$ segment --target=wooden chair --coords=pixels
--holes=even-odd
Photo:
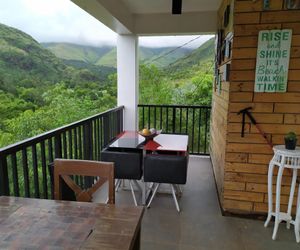
[[[74,191],[77,201],[90,202],[92,201],[92,194],[99,188],[107,181],[109,185],[108,194],[108,204],[115,204],[115,197],[114,174],[114,163],[110,162],[104,162],[81,160],[55,159],[54,164],[54,200],[61,200],[61,194],[62,180]],[[69,175],[89,176],[100,177],[98,181],[90,188],[86,190],[82,190],[74,181]]]

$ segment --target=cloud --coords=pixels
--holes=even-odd
[[[27,33],[39,42],[66,42],[98,46],[105,44],[115,45],[117,34],[80,8],[72,2],[68,0],[0,0],[1,7],[0,10],[0,22],[19,29]],[[170,46],[178,46],[196,37],[194,36],[171,36],[167,37],[140,37],[140,45],[153,47]],[[212,36],[204,36],[189,44],[189,47],[197,47]]]
[[[110,44],[116,44],[116,33],[115,33],[93,17],[68,0],[16,0],[10,1],[0,0],[1,4],[0,15],[0,22],[19,29],[31,35],[32,37],[40,42],[68,42],[91,45]]]

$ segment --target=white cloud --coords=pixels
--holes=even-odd
[[[0,10],[0,22],[19,29],[27,33],[40,42],[71,42],[80,44],[99,45],[104,43],[115,44],[116,42],[116,34],[100,22],[90,15],[68,0],[14,0],[12,1],[0,0],[1,7]]]
[[[115,45],[117,34],[90,15],[68,0],[0,0],[0,22],[19,29],[27,33],[40,42],[68,42],[80,44],[84,44],[97,46],[103,44],[108,44]],[[157,47],[166,46],[179,46],[196,37],[194,36],[171,36],[167,37],[140,37],[140,45],[145,46]],[[197,47],[212,36],[203,36],[188,45],[190,47]]]

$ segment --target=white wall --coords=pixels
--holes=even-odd
[[[134,35],[118,35],[117,42],[117,61],[118,87],[117,100],[118,106],[123,105],[125,106],[124,121],[124,130],[138,130],[138,114],[137,110],[138,100],[138,92],[139,94],[138,85],[139,80],[138,77],[138,37]]]

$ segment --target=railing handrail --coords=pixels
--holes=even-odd
[[[94,115],[66,125],[60,127],[32,137],[4,147],[0,149],[0,158],[2,154],[3,155],[6,155],[17,151],[22,149],[22,148],[36,144],[42,141],[53,137],[61,133],[73,128],[81,125],[89,121],[91,121],[99,117],[99,116],[103,116],[111,112],[114,112],[119,110],[124,109],[124,106],[118,106],[118,107],[110,109],[101,113]]]
[[[138,104],[138,107],[162,107],[179,108],[206,108],[210,109],[211,107],[212,106],[204,105],[180,105],[164,104]]]

